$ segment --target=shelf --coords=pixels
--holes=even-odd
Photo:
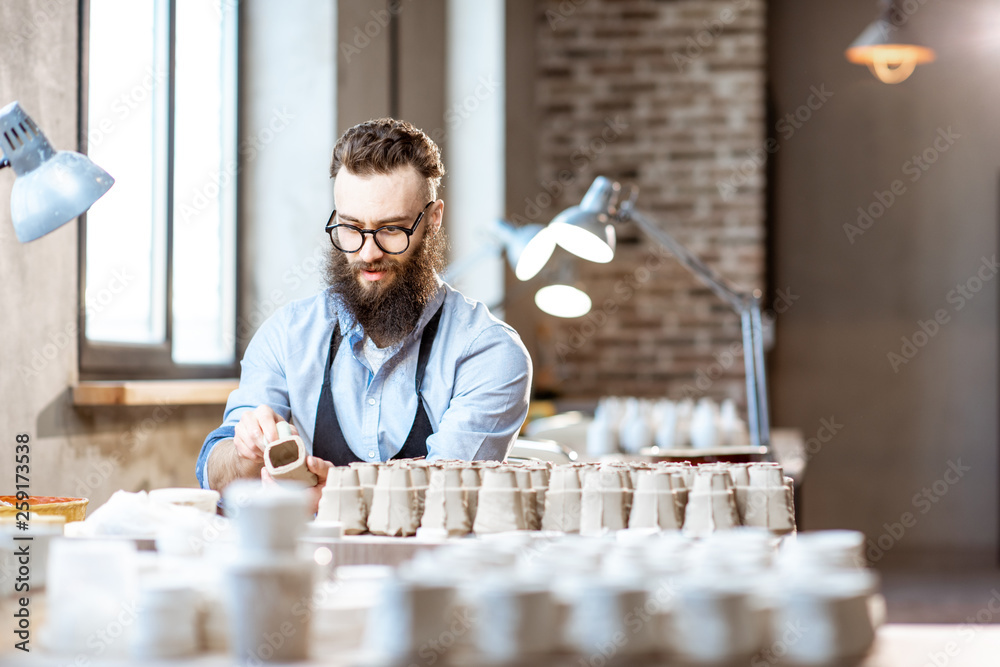
[[[206,380],[157,380],[135,381],[87,381],[78,383],[73,389],[73,404],[79,406],[108,406],[115,405],[138,406],[163,405],[225,405],[229,395],[239,384],[238,379],[208,379]]]

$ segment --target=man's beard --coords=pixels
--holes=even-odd
[[[381,348],[397,343],[414,330],[425,307],[438,288],[437,272],[443,270],[445,243],[443,230],[430,237],[425,236],[416,251],[404,263],[389,255],[384,255],[380,262],[350,264],[347,254],[332,247],[326,266],[325,275],[327,284],[341,296],[346,307],[363,329]],[[381,280],[363,284],[360,274],[361,269],[369,271],[385,271],[386,275]],[[389,284],[381,284],[391,276]]]

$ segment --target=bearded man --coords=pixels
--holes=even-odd
[[[326,273],[328,288],[318,295],[283,306],[257,330],[244,355],[239,386],[229,397],[222,426],[206,437],[195,470],[202,487],[220,489],[237,477],[268,477],[262,461],[266,444],[278,438],[276,422],[287,421],[312,452],[305,462],[323,486],[329,466],[403,458],[504,460],[527,413],[531,373],[531,361],[516,331],[490,314],[483,304],[465,297],[437,277],[443,266],[443,201],[436,196],[444,171],[438,146],[423,132],[404,121],[378,118],[348,129],[335,145],[331,167],[336,205],[326,227],[332,244]]]

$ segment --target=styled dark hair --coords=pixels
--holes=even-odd
[[[359,175],[388,174],[401,167],[412,165],[427,182],[430,199],[435,197],[445,171],[438,146],[428,135],[408,122],[391,118],[380,118],[361,123],[347,130],[339,139],[334,149],[330,170],[330,178],[335,178],[342,168]]]

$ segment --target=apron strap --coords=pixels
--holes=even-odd
[[[340,426],[332,399],[331,378],[333,362],[339,350],[342,338],[338,322],[332,333],[317,410],[313,442],[313,455],[331,462],[339,467],[362,461],[350,448]],[[443,303],[426,326],[421,337],[415,380],[415,390],[417,397],[417,409],[413,424],[403,446],[393,459],[426,457],[427,453],[426,440],[433,432],[431,425],[423,404],[420,389],[437,331],[443,307]]]
[[[392,459],[427,457],[426,440],[433,432],[430,422],[425,410],[420,390],[432,347],[435,339],[440,319],[442,305],[425,327],[421,338],[417,369],[415,376],[415,392],[417,396],[417,410],[413,424],[401,450]]]

